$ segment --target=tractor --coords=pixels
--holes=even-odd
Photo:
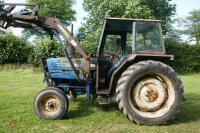
[[[86,99],[92,102],[96,100],[101,104],[107,104],[116,102],[119,108],[126,117],[131,121],[139,124],[152,125],[156,125],[165,124],[175,117],[175,115],[179,112],[184,96],[183,85],[177,73],[166,63],[174,59],[173,55],[167,55],[165,49],[162,34],[161,21],[157,20],[136,19],[128,18],[119,18],[105,17],[103,25],[96,55],[91,55],[86,53],[77,40],[72,36],[70,31],[57,18],[51,17],[40,16],[39,11],[40,7],[38,5],[30,4],[19,4],[5,3],[1,4],[0,13],[0,26],[6,29],[9,27],[17,27],[35,29],[44,31],[52,37],[57,37],[60,42],[61,47],[65,56],[58,58],[51,58],[42,60],[42,68],[44,75],[44,80],[47,84],[47,87],[39,92],[35,98],[34,109],[37,116],[43,119],[52,120],[62,119],[68,111],[70,101],[75,100],[77,96],[86,94]],[[30,9],[12,13],[16,6],[34,6],[30,12]],[[79,52],[83,58],[75,58],[74,51]]]

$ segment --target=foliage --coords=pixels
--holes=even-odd
[[[100,36],[100,34],[96,32],[94,34],[87,36],[88,37],[82,40],[77,39],[80,41],[81,45],[86,51],[88,53],[93,54],[91,55],[96,55],[98,42],[97,43],[96,38]]]
[[[170,23],[168,23],[167,22],[166,27],[168,30],[164,36],[164,37],[170,39],[168,38],[173,39],[174,39],[178,41],[183,41],[181,37],[182,33],[180,29],[178,28],[182,27],[182,19],[180,18],[173,18]]]
[[[63,51],[61,49],[60,44],[59,44],[54,40],[47,39],[44,39],[36,41],[32,52],[30,55],[29,59],[29,63],[33,64],[35,66],[39,66],[41,62],[41,60],[44,60],[48,58],[51,58],[63,56]]]
[[[175,40],[166,40],[166,48],[167,54],[171,54],[175,56],[175,60],[170,64],[177,72],[183,74],[187,73],[191,73],[200,72],[200,45],[193,45],[185,44],[178,42]]]
[[[1,32],[0,37],[0,63],[27,63],[28,56],[31,50],[31,48],[29,44],[24,40],[20,38],[16,37],[10,33],[4,32],[5,31],[0,31]]]
[[[88,27],[86,28],[92,29],[90,30],[95,31],[95,29],[99,29],[102,24],[103,20],[105,16],[120,17],[121,17],[146,18],[150,16],[151,15],[150,12],[146,6],[141,4],[139,0],[131,1],[133,0],[119,0],[121,1],[113,0],[95,0],[97,1],[89,0],[84,0],[84,8],[89,14],[89,18],[87,19],[87,23]],[[142,14],[140,13],[143,12]]]
[[[71,23],[71,21],[75,20],[74,14],[75,16],[75,12],[72,8],[73,0],[27,0],[28,3],[35,3],[39,5],[40,5],[40,9],[41,9],[39,13],[40,16],[56,17],[57,18],[63,23],[66,25],[72,24]],[[35,36],[42,38],[47,35],[43,33],[45,32],[31,29],[27,29],[23,31],[24,35],[24,36],[28,38],[33,35],[37,35]]]
[[[198,10],[192,10],[186,18],[177,18],[175,19],[176,29],[178,30],[174,30],[175,28],[171,29],[174,31],[177,33],[178,33],[179,37],[182,36],[184,37],[180,39],[186,43],[194,44],[197,43],[195,44],[200,44],[200,9]],[[178,27],[180,28],[177,28]]]

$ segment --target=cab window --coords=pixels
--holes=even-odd
[[[135,35],[135,50],[138,51],[146,51],[161,52],[162,50],[161,39],[161,35],[160,31],[159,24],[155,23],[148,23],[142,22],[138,22],[136,23],[135,32],[136,32]]]

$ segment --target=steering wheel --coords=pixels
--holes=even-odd
[[[121,58],[115,54],[107,52],[105,53],[104,54],[105,57],[109,57],[109,59],[113,62],[114,62],[119,59]]]

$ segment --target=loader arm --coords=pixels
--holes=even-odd
[[[47,32],[52,35],[55,31],[63,36],[65,40],[65,42],[67,42],[75,48],[82,56],[84,58],[88,60],[89,60],[90,57],[75,39],[71,34],[69,30],[65,27],[63,23],[62,23],[56,18],[48,17],[44,17],[38,16],[39,8],[39,6],[38,5],[28,4],[24,4],[2,3],[4,4],[0,4],[0,27],[7,29],[9,27],[15,27],[26,28],[42,30]],[[25,13],[23,12],[15,13],[11,13],[14,9],[17,6],[35,6],[35,8],[30,12]],[[4,8],[3,7],[3,6],[8,6]]]

